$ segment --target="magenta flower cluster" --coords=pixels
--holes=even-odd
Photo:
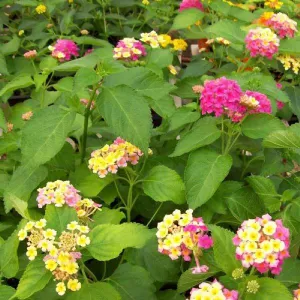
[[[194,8],[198,9],[202,11],[204,11],[204,9],[203,4],[199,1],[201,0],[183,0],[180,5],[179,11],[182,11],[186,9]]]
[[[113,57],[118,60],[131,61],[137,61],[140,57],[145,56],[146,56],[147,53],[145,48],[141,42],[132,38],[123,38],[125,39],[119,41],[117,45],[114,49],[114,55]]]
[[[277,275],[281,273],[283,261],[290,256],[289,251],[290,239],[289,228],[284,227],[281,220],[277,220],[273,221],[271,216],[267,214],[261,218],[251,219],[243,222],[236,235],[233,239],[234,246],[237,246],[236,251],[236,258],[242,261],[243,267],[248,268],[252,266],[257,269],[261,273],[265,273],[269,271],[273,274]]]
[[[71,59],[72,56],[77,57],[79,56],[79,49],[75,42],[74,42],[71,40],[59,39],[54,46],[50,46],[49,48],[52,52],[52,56],[58,59],[59,59],[60,62],[72,60]]]

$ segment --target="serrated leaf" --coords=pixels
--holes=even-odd
[[[287,39],[283,40],[280,42],[279,53],[285,54],[296,55],[300,55],[300,37],[298,36],[292,39]]]
[[[225,179],[229,172],[232,164],[232,158],[228,155],[221,155],[216,152],[212,150],[206,149],[200,149],[190,154],[185,171],[184,182],[185,180],[187,195],[187,201],[190,207],[194,209],[202,205],[208,201],[213,195],[223,180]]]
[[[183,126],[187,124],[189,124],[195,122],[200,118],[200,114],[198,112],[190,111],[192,110],[186,107],[181,107],[177,109],[170,118],[169,121],[169,126],[168,130],[171,131],[178,129]]]
[[[31,77],[32,76],[26,75],[20,75],[13,78],[13,79],[0,90],[0,97],[7,93],[12,92],[19,89],[23,88],[28,87],[34,84],[34,82]]]
[[[300,265],[300,260],[296,258],[289,258],[284,261],[281,273],[275,278],[278,280],[283,284],[288,287],[295,285],[298,285],[300,281],[300,271],[299,273]]]
[[[160,99],[155,99],[147,97],[147,100],[149,105],[156,113],[164,118],[167,118],[173,115],[176,110],[176,108],[173,97],[169,96],[165,96]]]
[[[197,21],[201,21],[205,14],[200,10],[195,8],[191,8],[182,11],[178,13],[178,15],[174,18],[172,28],[171,26],[171,30],[175,30],[188,28],[190,25],[194,25]]]
[[[186,69],[185,68],[181,77],[183,79],[189,77],[197,77],[202,76],[202,75],[207,73],[209,70],[213,68],[213,64],[210,62],[206,60],[198,60],[200,61],[190,62],[188,65]]]
[[[51,272],[45,268],[45,263],[42,257],[37,257],[36,259],[29,263],[24,273],[21,278],[14,297],[16,297],[19,299],[27,299],[36,292],[41,290],[45,287],[52,277]]]
[[[26,124],[22,132],[22,139],[21,143],[22,155],[22,160],[24,164],[30,160],[32,164],[37,166],[43,164],[52,158],[60,151],[64,144],[66,138],[72,127],[75,116],[73,112],[63,110],[56,106],[51,106],[37,112],[31,120],[31,121]]]
[[[168,65],[172,65],[173,58],[173,54],[168,50],[170,49],[164,49],[158,48],[156,49],[152,49],[147,53],[146,60],[147,64],[153,64],[159,66],[159,68],[164,68],[170,66]]]
[[[99,76],[94,69],[90,68],[80,68],[77,72],[74,78],[74,85],[73,89],[75,93],[89,86],[91,86],[99,82],[100,81],[100,77]]]
[[[300,100],[299,102],[300,94],[300,88],[296,86],[297,87],[289,87],[285,89],[291,101],[290,105],[293,112],[293,113],[297,115],[299,121],[300,119]]]
[[[5,285],[0,285],[0,300],[6,300],[11,298],[14,294],[15,293],[15,289],[9,286]]]
[[[147,228],[142,225],[134,223],[123,223],[125,224],[117,225],[105,224],[96,226],[90,233],[91,244],[87,248],[91,255],[98,260],[103,261],[110,260],[117,257],[121,253],[123,249],[131,247],[134,248],[142,248],[150,237],[150,233]]]
[[[246,118],[241,125],[242,133],[248,137],[255,139],[264,138],[271,133],[278,130],[285,130],[286,128],[282,121],[275,117],[271,115],[267,114],[253,114],[246,117]]]
[[[121,211],[117,209],[110,209],[105,207],[100,210],[102,211],[97,211],[93,216],[93,222],[92,222],[90,227],[93,228],[99,225],[104,224],[118,224],[125,218],[125,214]]]
[[[144,98],[140,96],[132,89],[126,86],[118,86],[111,88],[104,88],[97,99],[97,107],[100,113],[108,124],[113,130],[115,134],[120,136],[135,145],[141,148],[143,152],[147,152],[150,137],[151,121],[151,115],[150,110]]]
[[[300,135],[295,134],[295,133],[290,130],[279,130],[281,131],[276,131],[270,134],[264,138],[263,142],[263,146],[266,148],[279,148],[277,149],[283,148],[281,149],[290,148],[300,148]]]
[[[165,166],[161,165],[162,166],[156,166],[150,170],[150,171],[147,175],[143,180],[143,187],[145,194],[149,196],[156,201],[160,202],[171,201],[177,204],[183,204],[185,201],[185,187],[183,182],[181,178],[176,171],[172,170]]]
[[[53,86],[57,91],[66,92],[73,92],[74,80],[74,78],[72,77],[64,77],[61,79],[55,84]]]
[[[217,264],[227,275],[231,275],[233,270],[237,268],[241,268],[241,263],[236,259],[235,254],[235,247],[232,241],[233,237],[234,237],[234,233],[228,230],[218,226],[214,225],[210,225],[209,228],[212,234],[213,239],[214,243],[213,247],[214,257]]]

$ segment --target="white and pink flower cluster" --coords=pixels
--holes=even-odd
[[[213,80],[205,81],[201,94],[200,103],[202,114],[207,114],[214,113],[218,117],[224,115],[228,116],[233,122],[240,122],[247,114],[266,113],[270,114],[272,112],[271,103],[267,96],[258,92],[250,91],[243,92],[237,81],[228,79],[224,77]]]
[[[93,172],[98,174],[100,178],[104,178],[108,173],[116,174],[119,168],[123,168],[127,167],[128,163],[136,165],[143,154],[143,152],[137,147],[119,137],[110,145],[106,145],[100,149],[96,150],[91,153],[91,157],[89,161],[89,167]]]
[[[193,217],[193,210],[189,209],[184,213],[177,209],[171,214],[165,216],[162,222],[158,223],[157,227],[158,229],[156,235],[158,239],[158,251],[167,255],[173,260],[177,260],[181,255],[185,261],[190,261],[193,254],[197,266],[193,269],[193,273],[202,273],[208,271],[208,267],[204,265],[200,266],[199,258],[202,254],[202,250],[211,248],[213,244],[213,240],[208,234],[208,228],[204,223],[202,218],[197,218]]]
[[[217,300],[238,300],[238,296],[239,296],[238,292],[235,290],[229,290],[227,289],[220,283],[215,279],[212,283],[206,282],[201,283],[198,288],[193,288],[190,293],[190,297],[189,300],[198,300],[202,299]]]
[[[59,39],[54,46],[50,46],[48,47],[51,52],[52,52],[52,56],[56,58],[61,62],[72,60],[71,59],[72,56],[77,57],[79,56],[79,49],[75,42],[71,41],[73,40]]]
[[[146,56],[147,53],[145,48],[141,42],[132,38],[125,38],[121,40],[120,40],[117,45],[114,49],[114,53],[113,57],[118,60],[131,61],[137,61],[140,57],[145,56]]]
[[[281,220],[277,220],[273,221],[271,216],[267,214],[261,218],[251,219],[244,221],[233,240],[234,245],[237,246],[236,251],[236,255],[237,259],[242,261],[242,265],[246,268],[253,266],[261,273],[265,273],[270,270],[272,274],[280,274],[284,259],[289,257],[289,246],[290,242],[289,237],[289,228],[284,227]]]

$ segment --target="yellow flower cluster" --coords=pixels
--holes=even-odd
[[[27,238],[27,250],[26,254],[29,260],[33,260],[36,258],[39,249],[46,254],[44,258],[45,268],[51,272],[52,272],[55,281],[59,281],[56,286],[56,290],[59,295],[64,295],[67,288],[72,291],[77,291],[81,288],[81,284],[77,278],[79,267],[77,260],[81,258],[81,253],[77,251],[79,247],[83,248],[90,244],[90,238],[85,234],[89,233],[89,227],[79,224],[76,220],[67,225],[67,230],[62,232],[60,236],[57,239],[57,232],[52,229],[45,229],[47,223],[45,219],[42,219],[36,222],[29,221],[24,228],[20,230],[18,234],[19,240],[23,240]]]
[[[265,6],[275,9],[280,9],[282,6],[283,4],[284,3],[278,0],[268,0],[264,2]]]
[[[159,48],[160,45],[158,39],[158,34],[154,31],[149,32],[151,33],[141,33],[141,38],[140,40],[145,43],[150,45],[152,49],[153,48]]]
[[[168,68],[171,74],[176,75],[178,74],[178,72],[174,66],[173,65],[169,65]]]
[[[180,39],[175,39],[172,41],[173,47],[173,49],[177,51],[185,51],[187,49],[188,45],[185,41],[186,40]]]
[[[172,39],[170,35],[166,34],[160,34],[158,37],[158,41],[161,47],[165,48],[172,43]]]
[[[287,70],[292,69],[295,74],[298,74],[300,66],[300,58],[291,56],[292,55],[279,55],[281,56],[277,56],[277,60],[279,60],[283,65],[285,70]]]
[[[41,4],[39,5],[35,8],[35,9],[38,14],[42,14],[46,12],[47,10],[46,6],[42,4]]]

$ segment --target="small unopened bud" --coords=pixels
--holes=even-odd
[[[232,273],[232,277],[236,280],[244,277],[244,272],[242,268],[239,268],[235,269]]]
[[[85,29],[84,29],[80,31],[81,35],[88,35],[89,33],[89,31]]]
[[[204,88],[202,85],[196,85],[192,87],[194,93],[199,94],[203,92]]]
[[[22,36],[24,34],[24,30],[20,30],[18,33],[19,36]]]
[[[35,58],[37,55],[37,51],[36,50],[32,50],[30,51],[26,51],[28,52],[24,53],[24,57],[27,59]]]
[[[47,29],[49,29],[53,27],[55,25],[50,23],[48,24],[47,25]]]
[[[258,291],[260,287],[259,283],[255,280],[252,280],[248,282],[247,285],[247,292],[249,293],[256,294]]]
[[[31,111],[29,111],[23,114],[22,113],[22,118],[25,122],[26,121],[30,120],[33,115],[33,112]]]
[[[13,124],[8,122],[6,125],[7,125],[7,132],[11,132],[13,129],[14,125]]]

